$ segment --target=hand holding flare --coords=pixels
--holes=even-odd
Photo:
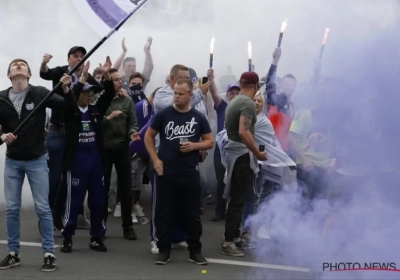
[[[280,49],[281,45],[283,36],[284,31],[285,32],[287,25],[287,21],[289,20],[285,19],[286,20],[282,22],[280,33],[278,42],[278,46]]]
[[[213,59],[214,47],[215,39],[213,35],[210,43],[210,68],[211,70],[213,67]]]
[[[248,43],[248,64],[249,72],[253,71],[252,70],[252,44],[250,40]]]

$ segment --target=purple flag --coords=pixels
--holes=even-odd
[[[81,15],[92,28],[102,37],[103,37],[113,28],[117,26],[119,22],[125,18],[129,13],[143,5],[143,3],[147,1],[141,0],[72,0],[73,4]]]

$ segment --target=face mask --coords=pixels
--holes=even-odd
[[[129,87],[130,92],[135,95],[139,95],[142,92],[143,86],[139,84],[133,84],[133,85]]]

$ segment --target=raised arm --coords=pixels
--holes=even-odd
[[[45,80],[54,81],[52,82],[56,81],[57,82],[63,75],[64,74],[61,68],[62,67],[48,68],[48,64],[51,59],[53,56],[50,54],[45,54],[43,57],[42,62],[40,68],[40,77]]]
[[[215,83],[215,78],[214,71],[210,69],[209,71],[208,69],[207,76],[208,78],[211,83],[209,90],[213,100],[214,104],[214,108],[217,109],[221,103],[222,100],[218,93],[217,87]]]
[[[111,103],[115,96],[115,91],[113,82],[109,73],[109,71],[112,67],[112,63],[109,56],[107,56],[105,62],[101,67],[103,71],[104,82],[103,84],[104,90],[103,94],[101,94],[95,105],[96,108],[100,115],[104,118],[105,115]]]
[[[121,54],[115,62],[113,66],[114,66],[115,69],[120,69],[120,68],[125,57],[127,52],[127,49],[125,43],[125,38],[123,38],[122,43],[122,52]]]
[[[275,79],[277,70],[277,66],[279,62],[281,55],[281,50],[280,48],[276,48],[273,54],[273,60],[267,75],[266,76],[266,86],[264,94],[264,98],[265,98],[267,104],[274,104],[274,100],[276,93],[276,88]]]
[[[149,81],[150,81],[151,75],[153,71],[154,67],[153,60],[151,52],[152,39],[153,38],[149,37],[144,47],[145,57],[145,63],[144,68],[142,72],[142,74],[145,78],[145,80],[143,86],[146,86]]]

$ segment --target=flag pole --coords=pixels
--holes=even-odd
[[[141,0],[132,11],[128,14],[104,37],[80,60],[67,74],[67,75],[71,76],[93,53],[114,33],[119,30],[120,27],[136,12],[149,0]],[[44,103],[48,101],[61,86],[62,84],[60,81],[51,91],[31,112],[20,124],[12,134],[17,135],[18,133],[31,117],[37,111],[42,107]]]

